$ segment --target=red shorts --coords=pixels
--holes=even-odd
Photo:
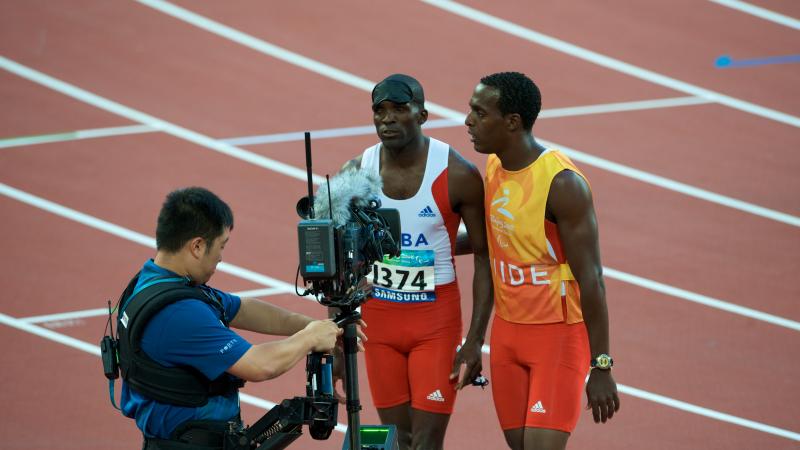
[[[455,386],[456,380],[449,379],[457,345],[461,342],[462,335],[460,297],[457,282],[436,287],[436,302],[427,303],[403,304],[371,299],[362,306],[362,316],[368,327],[365,331],[368,337],[365,348],[366,369],[375,408],[388,408],[409,402],[413,408],[429,412],[448,414],[452,413],[456,395]]]
[[[585,379],[589,369],[590,354],[587,331],[584,323],[567,324],[563,323],[536,325],[510,323],[496,316],[492,326],[490,360],[494,403],[502,430],[528,427],[552,429],[572,433],[580,415]]]

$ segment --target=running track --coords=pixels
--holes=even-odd
[[[186,185],[206,185],[233,206],[237,225],[213,284],[227,290],[253,293],[283,306],[321,318],[323,308],[291,294],[296,265],[296,201],[305,190],[301,131],[312,130],[316,175],[331,173],[374,140],[367,94],[375,82],[391,72],[411,72],[425,84],[431,115],[429,133],[452,144],[482,169],[484,160],[473,152],[461,122],[472,89],[481,76],[503,69],[530,73],[543,90],[545,111],[534,129],[537,138],[569,151],[592,182],[598,212],[622,411],[609,423],[600,427],[584,412],[569,448],[632,449],[785,449],[800,447],[799,289],[794,281],[800,265],[800,156],[800,70],[796,63],[721,70],[712,65],[720,54],[742,59],[797,54],[800,5],[779,0],[635,2],[629,0],[552,2],[408,1],[289,2],[139,1],[11,1],[0,2],[0,203],[4,256],[0,261],[2,364],[0,439],[4,448],[138,448],[141,441],[133,423],[112,410],[96,349],[105,322],[99,312],[153,251],[154,220],[165,192]],[[447,449],[498,449],[504,446],[488,392],[470,388],[460,395],[447,437]],[[298,370],[275,381],[248,385],[243,396],[244,419],[252,423],[274,402],[303,393],[303,372]],[[466,319],[470,313],[471,260],[458,257]],[[336,431],[329,442],[316,442],[304,436],[292,449],[341,448],[342,434]],[[362,363],[363,423],[376,423]]]

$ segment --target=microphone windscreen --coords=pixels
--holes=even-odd
[[[314,208],[317,218],[331,218],[336,226],[342,226],[351,219],[349,209],[352,201],[354,206],[362,208],[368,205],[370,200],[379,198],[382,187],[382,180],[377,176],[362,170],[350,169],[337,174],[329,180],[330,189],[327,184],[322,184],[315,195]],[[328,194],[330,190],[330,203]]]

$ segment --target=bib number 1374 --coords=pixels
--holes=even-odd
[[[373,285],[391,289],[407,291],[424,291],[433,290],[434,286],[434,271],[432,266],[416,267],[394,266],[378,262],[373,265],[373,274],[372,281]]]

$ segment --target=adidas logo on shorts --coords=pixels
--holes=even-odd
[[[430,400],[440,402],[444,402],[445,400],[440,391],[441,390],[437,390],[431,393],[427,396],[427,399]]]
[[[435,214],[430,206],[427,206],[421,210],[418,214],[419,217],[436,217],[436,214]]]
[[[541,402],[542,401],[538,401],[531,407],[531,412],[538,413],[542,413],[542,414],[546,413],[546,411]]]

